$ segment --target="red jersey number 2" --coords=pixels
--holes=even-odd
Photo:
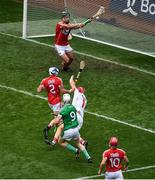
[[[50,91],[53,95],[54,94],[56,93],[54,84],[50,84],[49,87],[50,87]]]

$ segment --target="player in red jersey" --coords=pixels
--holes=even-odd
[[[129,163],[128,159],[126,155],[125,151],[122,150],[117,148],[118,143],[118,139],[115,137],[111,137],[110,141],[109,142],[109,149],[103,152],[103,158],[101,162],[99,167],[98,174],[100,175],[102,171],[103,165],[106,165],[105,179],[123,179],[122,170],[122,169],[126,171]],[[122,167],[122,161],[124,161],[125,162],[124,167]]]
[[[60,97],[61,93],[71,92],[68,90],[64,89],[62,80],[58,77],[57,76],[59,72],[58,68],[54,67],[50,67],[52,68],[49,68],[49,72],[50,76],[43,79],[37,89],[38,94],[39,93],[43,91],[44,90],[48,91],[47,92],[48,99],[48,103],[50,108],[53,112],[56,116],[57,115],[61,108],[62,107],[61,102],[61,95]]]
[[[72,29],[76,29],[84,27],[86,25],[83,23],[77,23],[71,24],[70,21],[70,14],[68,12],[64,11],[62,13],[62,21],[57,23],[56,27],[55,43],[55,48],[62,60],[62,68],[65,72],[66,71],[69,69],[69,65],[72,63],[73,59],[73,50],[69,44],[69,40],[68,40],[70,35],[71,35],[70,33]]]
[[[72,101],[72,105],[76,108],[77,112],[76,115],[77,113],[78,126],[78,130],[80,130],[83,124],[84,112],[86,106],[87,100],[85,94],[84,96],[85,89],[82,87],[76,87],[76,82],[74,80],[74,76],[72,75],[69,81],[71,87],[70,92],[74,92],[73,100]],[[59,138],[61,134],[63,129],[61,125],[58,127],[56,132],[52,141],[50,140],[48,140],[48,129],[52,127],[58,123],[57,121],[53,121],[53,119],[45,129],[44,132],[45,136],[45,142],[50,145],[55,145],[58,141]],[[63,103],[66,104],[67,102],[71,102],[71,98],[69,94],[64,94],[63,97]],[[87,150],[88,142],[81,137],[80,138],[80,143],[86,147]]]

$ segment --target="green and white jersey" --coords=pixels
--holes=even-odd
[[[61,109],[59,113],[62,117],[64,125],[64,131],[68,130],[69,129],[77,127],[78,125],[76,110],[74,106],[70,104],[65,104],[67,105],[64,105],[62,109]]]

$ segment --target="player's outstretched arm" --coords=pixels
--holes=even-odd
[[[76,29],[84,27],[86,25],[83,23],[76,23],[70,24],[72,23],[66,24],[60,22],[59,24],[60,24],[62,28],[71,29]]]
[[[72,75],[69,81],[72,91],[73,92],[76,88],[75,82],[74,79],[74,75]]]
[[[63,87],[64,86],[59,86],[59,87],[61,94],[70,93],[71,93],[71,90],[68,90]]]

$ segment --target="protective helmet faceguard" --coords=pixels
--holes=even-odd
[[[59,69],[55,67],[50,67],[49,70],[49,74],[52,75],[58,75],[59,71]]]
[[[65,17],[70,17],[70,13],[66,11],[63,11],[62,14],[62,18]]]
[[[70,102],[71,101],[71,97],[70,94],[66,93],[63,95],[63,102],[66,103]]]

